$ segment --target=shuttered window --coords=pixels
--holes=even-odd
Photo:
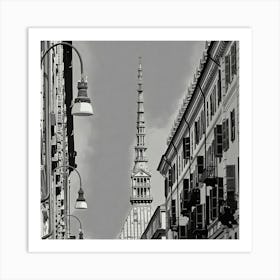
[[[189,200],[189,181],[188,179],[184,179],[183,182],[183,193],[182,198],[183,202],[182,205],[182,209],[187,209],[188,204]]]
[[[214,220],[217,216],[218,218],[218,187],[217,185],[212,188],[212,220]]]
[[[236,182],[235,177],[235,165],[227,165],[226,168],[226,172],[227,188],[227,192],[231,191],[235,192],[235,186]]]
[[[235,110],[233,109],[230,114],[231,122],[231,141],[233,142],[235,139]]]
[[[209,104],[207,101],[207,114],[206,116],[207,128],[209,124]]]
[[[227,54],[227,56],[225,56],[225,81],[226,91],[228,87],[228,85],[230,82],[230,58]]]
[[[189,159],[190,157],[190,137],[185,137],[187,138],[183,138],[183,155],[184,159]]]
[[[204,219],[205,221],[204,214],[204,204],[200,204],[196,206],[196,228],[199,229],[203,229],[204,227]]]
[[[172,170],[172,184],[174,184],[176,179],[176,166],[174,162]]]
[[[203,173],[204,167],[204,157],[202,156],[197,156],[197,161],[198,173],[201,174]]]
[[[218,95],[218,107],[222,99],[221,84],[221,71],[219,70],[217,87]]]
[[[233,79],[233,75],[236,74],[237,70],[235,69],[237,68],[236,65],[236,42],[234,42],[231,47],[231,73],[232,75],[231,80]]]
[[[168,174],[168,184],[170,188],[172,188],[172,184],[173,186],[172,181],[172,168],[170,168]]]
[[[169,179],[165,178],[165,185],[164,183],[165,187],[165,193],[164,191],[165,195],[165,199],[167,197],[168,193],[168,180]]]
[[[180,226],[180,239],[187,239],[187,233],[186,226]]]
[[[198,144],[199,140],[198,137],[199,139],[198,134],[198,124],[199,123],[195,122],[195,144]]]
[[[223,155],[223,136],[222,125],[216,125],[216,127],[214,129],[215,148],[215,156],[221,158]]]
[[[227,118],[226,120],[224,120],[222,125],[223,135],[222,134],[223,140],[223,150],[226,151],[228,150],[229,146],[229,123]]]
[[[173,199],[171,201],[171,225],[176,225],[176,201],[177,200]]]
[[[218,196],[219,204],[222,204],[222,202],[224,199],[224,192],[223,181],[223,177],[218,177]]]

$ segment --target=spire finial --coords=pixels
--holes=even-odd
[[[142,80],[142,57],[140,56],[137,58],[139,59],[138,70],[138,79],[141,80]]]

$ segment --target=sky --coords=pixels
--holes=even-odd
[[[88,206],[87,210],[80,210],[74,209],[79,184],[77,174],[71,173],[71,213],[77,216],[81,220],[85,237],[89,239],[114,239],[118,236],[131,207],[129,200],[131,192],[131,172],[134,162],[134,147],[136,143],[137,81],[138,57],[142,56],[144,98],[147,156],[149,160],[148,165],[152,174],[151,185],[151,193],[153,197],[153,209],[164,202],[164,179],[156,169],[167,147],[166,141],[188,87],[192,80],[205,46],[205,42],[177,41],[152,42],[140,41],[105,41],[92,41],[86,42],[76,41],[72,43],[79,51],[83,60],[85,73],[88,80],[88,93],[93,106],[94,115],[90,117],[74,117],[74,131],[77,169],[81,174],[85,196]],[[73,51],[73,96],[77,96],[77,82],[80,78],[80,64],[77,56]],[[71,223],[71,234],[78,234],[78,223],[73,219]]]

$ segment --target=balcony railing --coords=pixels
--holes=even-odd
[[[215,166],[207,166],[207,167],[201,175],[200,180],[201,182],[212,185],[213,184],[215,184],[217,179],[216,176],[216,170]]]
[[[131,196],[130,199],[131,202],[151,202],[153,201],[153,197],[151,196]]]

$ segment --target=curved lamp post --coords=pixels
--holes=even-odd
[[[44,53],[41,59],[41,67],[43,64],[44,59],[49,51],[59,45],[63,45],[68,46],[75,50],[79,58],[81,67],[81,81],[79,81],[77,86],[78,90],[78,94],[77,98],[75,98],[74,104],[72,108],[72,115],[77,116],[88,116],[93,115],[93,110],[90,99],[87,95],[87,88],[88,88],[86,79],[85,78],[83,70],[83,62],[80,54],[78,50],[72,45],[66,42],[61,42],[53,45]]]
[[[70,214],[66,215],[69,217],[72,217],[76,219],[79,223],[79,239],[83,239],[83,235],[82,224],[80,220],[77,216]],[[69,227],[69,233],[70,231],[70,225]]]
[[[73,170],[78,174],[80,183],[80,187],[78,193],[78,199],[77,197],[75,208],[78,209],[87,209],[87,205],[86,201],[84,197],[84,192],[82,188],[82,183],[81,176],[77,169],[69,165],[63,165],[56,167],[53,171],[54,173],[57,169],[62,168],[69,168]]]

